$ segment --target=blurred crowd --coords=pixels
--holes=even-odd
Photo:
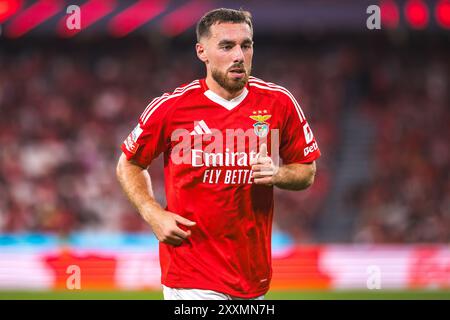
[[[140,39],[129,39],[126,43],[104,42],[80,43],[70,46],[53,43],[24,47],[2,47],[0,53],[0,232],[55,232],[64,236],[73,231],[110,231],[144,232],[150,229],[125,198],[115,177],[115,168],[120,152],[120,145],[136,124],[139,116],[151,99],[204,75],[203,65],[195,58],[193,46],[173,46],[155,45]],[[391,55],[387,64],[375,65],[368,71],[371,81],[360,107],[377,123],[378,131],[373,151],[374,167],[370,183],[359,188],[352,196],[352,202],[359,210],[354,238],[356,242],[381,242],[448,241],[450,192],[448,139],[449,135],[448,62],[443,58],[435,64],[409,63],[397,55]],[[340,121],[347,81],[355,62],[344,48],[329,49],[320,46],[309,49],[293,47],[276,53],[264,44],[256,48],[253,75],[287,87],[297,98],[307,117],[323,154],[318,164],[318,172],[314,186],[301,193],[275,189],[276,200],[274,228],[290,234],[297,242],[315,242],[316,225],[332,187],[333,171],[338,170],[336,158],[339,148]],[[149,168],[156,199],[164,205],[163,163],[160,156]]]
[[[122,142],[137,123],[138,118],[150,100],[183,84],[204,76],[203,66],[194,55],[193,45],[161,52],[145,41],[128,40],[126,44],[101,43],[92,49],[92,44],[78,44],[71,49],[57,44],[39,45],[0,51],[0,220],[0,232],[55,232],[65,235],[73,231],[149,231],[148,226],[127,201],[116,180],[115,169]],[[310,119],[316,134],[320,134],[321,147],[326,154],[327,145],[331,145],[335,135],[329,132],[334,128],[332,109],[336,107],[336,89],[332,84],[334,75],[329,75],[317,61],[310,65],[305,56],[305,61],[294,65],[294,72],[288,78],[274,77],[269,75],[288,73],[285,64],[262,65],[256,67],[255,76],[274,82],[283,83],[298,97]],[[316,215],[326,195],[327,174],[325,169],[318,179],[317,186],[302,197],[311,204],[309,210],[295,211],[295,204],[299,199],[297,194],[280,194],[281,202],[278,219],[280,229],[289,232],[289,226],[300,225],[308,231],[308,221],[301,223],[300,219],[307,219],[303,214]],[[157,200],[164,204],[163,162],[160,157],[149,167]],[[329,107],[328,119],[322,118],[320,105]],[[319,82],[324,86],[326,94],[317,95]],[[295,61],[295,56],[285,58]]]
[[[358,187],[351,199],[358,209],[358,215],[354,237],[354,242],[385,243],[407,243],[450,242],[450,150],[449,146],[450,126],[450,51],[448,46],[429,46],[425,45],[413,50],[383,51],[373,52],[377,59],[371,59],[372,63],[368,71],[370,80],[367,93],[360,104],[361,111],[376,123],[376,138],[371,156],[373,160],[370,183]]]
[[[1,154],[0,159],[0,229],[5,232],[31,231],[36,232],[57,232],[63,235],[76,230],[95,230],[114,231],[130,228],[142,228],[134,223],[136,214],[123,197],[115,177],[115,165],[120,153],[120,144],[135,124],[139,113],[146,105],[148,99],[157,94],[165,83],[173,85],[172,77],[189,76],[177,61],[163,68],[152,51],[141,48],[122,50],[116,46],[110,48],[101,43],[98,50],[93,50],[91,45],[82,45],[72,51],[56,43],[54,48],[51,44],[6,50],[0,55],[0,104],[1,108],[0,131]]]

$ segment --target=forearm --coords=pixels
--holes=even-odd
[[[154,198],[150,176],[148,172],[144,169],[127,161],[123,153],[117,166],[116,174],[121,186],[129,200],[136,208],[145,220],[150,223],[152,220],[154,212],[162,209],[161,207]]]
[[[136,207],[143,218],[150,226],[157,239],[163,243],[175,246],[179,245],[191,235],[191,231],[180,229],[179,224],[189,228],[195,226],[195,222],[187,219],[175,213],[164,210],[157,202],[154,198],[152,189],[150,176],[145,168],[139,166],[128,161],[123,153],[117,166],[116,173],[119,181],[124,191],[132,204]]]
[[[302,190],[307,188],[313,184],[316,171],[316,166],[315,162],[308,164],[290,164],[281,166],[277,172],[273,177],[274,185],[282,189],[293,190]]]

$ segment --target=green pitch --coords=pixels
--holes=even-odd
[[[398,299],[405,300],[424,300],[428,299],[439,300],[450,300],[450,290],[408,291],[376,290],[346,291],[270,291],[266,296],[266,300],[352,300],[350,299],[362,300],[383,299],[394,300]],[[51,291],[47,292],[31,291],[0,291],[0,300],[8,299],[17,300],[33,299],[44,300],[70,300],[74,299],[97,300],[161,300],[163,297],[161,291],[113,291],[101,292],[80,290],[82,291]]]

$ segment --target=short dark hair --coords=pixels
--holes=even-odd
[[[224,8],[219,8],[208,12],[201,18],[197,24],[196,31],[197,41],[199,42],[202,37],[210,35],[210,28],[213,24],[218,23],[226,22],[237,23],[244,23],[248,24],[252,32],[253,32],[252,16],[250,12],[241,9],[237,10]]]

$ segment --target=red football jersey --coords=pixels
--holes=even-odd
[[[200,79],[154,99],[147,107],[139,119],[139,123],[121,146],[128,160],[132,159],[144,167],[148,166],[160,153],[164,153],[164,166],[167,209],[197,223],[191,228],[192,236],[177,247],[160,243],[160,260],[162,275],[162,284],[174,288],[191,288],[212,290],[243,298],[250,298],[265,294],[268,290],[272,274],[271,263],[271,237],[273,210],[273,187],[253,184],[250,161],[258,154],[260,143],[266,143],[270,155],[277,164],[278,154],[284,164],[312,162],[321,155],[312,132],[298,103],[289,91],[280,86],[251,77],[241,95],[229,101],[222,98],[208,89],[205,79]]]

